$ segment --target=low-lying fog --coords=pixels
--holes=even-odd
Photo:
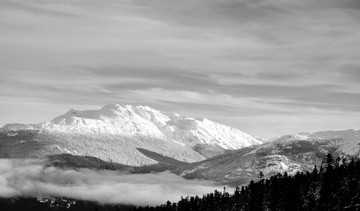
[[[220,187],[211,182],[205,181],[186,180],[174,174],[167,172],[152,174],[130,174],[118,171],[79,169],[63,169],[55,167],[47,166],[45,160],[0,159],[0,197],[35,196],[39,196],[50,195],[85,200],[96,201],[100,203],[111,203],[141,205],[155,205],[164,203],[168,200],[175,202],[179,200],[181,196],[201,195],[207,193],[212,192],[216,189],[220,190]]]

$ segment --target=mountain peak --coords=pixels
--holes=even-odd
[[[193,147],[201,145],[211,145],[215,147],[220,147],[224,149],[236,149],[255,144],[262,144],[260,141],[245,133],[237,129],[226,126],[212,121],[205,118],[200,118],[184,117],[178,114],[171,114],[165,113],[147,106],[139,105],[132,105],[108,104],[97,110],[83,110],[71,109],[64,114],[43,125],[45,129],[58,130],[64,132],[78,133],[105,134],[128,136],[140,135],[172,140],[190,145]]]

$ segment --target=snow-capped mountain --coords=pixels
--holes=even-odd
[[[33,141],[35,146],[39,145],[35,152],[25,152],[32,155],[37,153],[41,155],[61,153],[68,153],[76,155],[91,155],[103,159],[129,165],[137,165],[156,164],[154,160],[142,154],[137,148],[149,150],[181,161],[190,162],[199,161],[222,153],[226,150],[238,149],[249,146],[261,144],[261,142],[253,137],[236,129],[202,118],[198,119],[189,117],[184,117],[177,114],[170,114],[159,111],[146,106],[139,106],[111,104],[105,106],[98,110],[86,110],[82,111],[71,109],[66,113],[55,118],[51,121],[45,123],[29,125],[9,124],[0,129],[1,134],[0,141],[4,147],[7,143],[11,149],[5,154],[11,154],[12,150]],[[14,146],[15,140],[20,142]],[[12,139],[11,143],[5,141]]]
[[[204,144],[218,146],[225,149],[237,149],[256,144],[261,144],[262,142],[251,136],[237,129],[233,128],[202,118],[198,119],[189,117],[183,117],[177,114],[168,114],[146,106],[137,106],[127,105],[123,107],[118,104],[105,105],[101,110],[93,110],[81,111],[72,109],[65,114],[58,117],[48,123],[42,124],[42,128],[66,132],[79,133],[104,134],[130,136],[138,135],[173,140],[193,147],[199,144]]]

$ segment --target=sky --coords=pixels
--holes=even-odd
[[[98,109],[109,103],[145,105],[167,112],[175,112],[185,116],[204,117],[239,129],[252,135],[268,138],[295,132],[359,128],[360,120],[360,0],[354,0],[144,0],[51,0],[0,0],[0,126],[9,123],[37,123],[51,120],[71,109]]]

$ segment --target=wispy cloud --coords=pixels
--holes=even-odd
[[[356,127],[360,122],[357,116],[360,109],[358,97],[360,93],[359,74],[360,64],[358,60],[360,40],[360,6],[358,0],[306,0],[302,1],[290,0],[259,0],[255,1],[245,0],[222,1],[218,0],[180,1],[169,0],[131,1],[126,0],[101,2],[97,1],[32,1],[0,0],[0,106],[1,124],[17,121],[24,122],[32,118],[34,122],[52,119],[54,115],[62,113],[70,107],[93,108],[115,102],[124,103],[147,104],[158,108],[190,115],[204,116],[243,129],[256,135],[268,137],[282,133],[308,130],[303,121],[311,117],[326,121],[329,114],[341,111],[343,118],[339,114],[336,122],[325,124],[331,129],[339,129],[339,121],[343,127]],[[270,116],[283,125],[294,117],[293,124],[281,130],[278,126],[259,121],[261,115],[264,120]],[[32,106],[46,113],[34,116]],[[315,125],[311,130],[316,130],[324,128]],[[323,111],[315,114],[313,108]],[[21,100],[30,106],[22,106]],[[49,107],[57,109],[51,113]]]

